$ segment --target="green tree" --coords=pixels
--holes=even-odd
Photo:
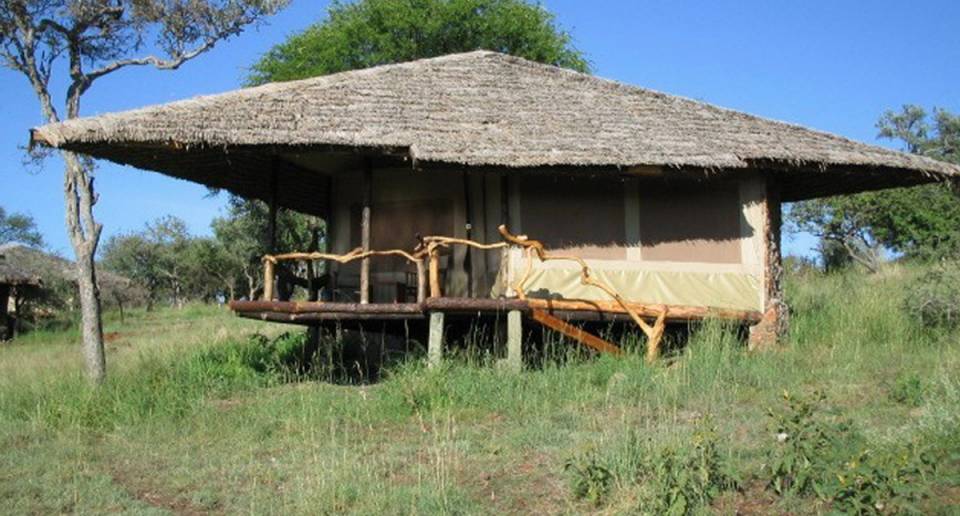
[[[224,282],[232,281],[234,287],[233,292],[243,292],[248,299],[254,299],[262,287],[262,257],[269,252],[267,243],[263,237],[268,221],[268,208],[264,203],[233,197],[229,200],[227,216],[214,219],[212,226],[216,241],[223,253],[222,259],[228,266],[233,279],[223,278]],[[314,243],[325,237],[325,226],[321,219],[282,209],[277,216],[276,252],[291,252],[319,248]],[[292,271],[284,264],[276,269],[287,286],[297,283]],[[284,293],[289,294],[288,289],[284,288]]]
[[[252,84],[308,78],[343,71],[481,49],[493,50],[584,72],[589,71],[589,65],[583,54],[573,46],[570,34],[558,27],[552,14],[540,5],[523,0],[361,0],[357,2],[335,1],[327,8],[327,18],[269,50],[253,67],[248,82]]]
[[[211,300],[219,294],[228,290],[221,279],[230,272],[223,269],[228,265],[219,243],[209,238],[200,238],[190,235],[184,220],[168,215],[148,224],[143,230],[111,237],[104,246],[101,263],[108,269],[128,277],[147,291],[149,305],[162,300],[168,300],[172,305],[181,306],[189,299]]]
[[[17,213],[12,213],[8,214],[4,208],[0,205],[0,245],[15,242],[37,248],[43,247],[44,243],[41,233],[37,229],[34,219],[28,215]]]
[[[960,245],[960,198],[956,185],[938,183],[933,184],[806,201],[793,205],[787,214],[790,230],[809,232],[820,238],[821,255],[828,266],[854,261],[872,270],[876,269],[882,249],[887,249],[911,258],[938,258],[956,253]],[[960,164],[960,116],[936,108],[931,115],[918,106],[906,105],[899,112],[887,111],[877,123],[880,137],[900,141],[904,151]]]
[[[79,117],[83,95],[100,79],[125,68],[149,66],[163,70],[174,70],[282,6],[286,0],[0,0],[0,65],[21,74],[36,95],[43,121],[49,124]],[[61,151],[60,156],[64,162],[64,195],[67,229],[76,258],[76,273],[81,311],[81,329],[83,353],[90,381],[99,384],[106,378],[106,367],[95,259],[102,229],[94,215],[94,206],[97,202],[91,161],[71,152]],[[65,80],[66,94],[61,105],[51,93],[51,81],[58,69]]]

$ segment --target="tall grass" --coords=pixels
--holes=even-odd
[[[676,354],[652,366],[644,363],[640,339],[626,336],[624,357],[590,356],[573,343],[550,334],[543,352],[521,375],[499,368],[492,334],[470,333],[440,367],[427,368],[419,356],[389,366],[374,385],[346,373],[357,368],[341,364],[343,343],[329,342],[309,368],[301,362],[302,333],[280,334],[275,326],[240,321],[215,308],[130,314],[124,326],[112,320],[106,329],[121,336],[110,347],[111,378],[100,390],[87,387],[74,357],[75,336],[68,332],[31,334],[0,353],[0,444],[20,451],[0,459],[0,465],[29,478],[53,463],[92,463],[92,474],[63,471],[56,480],[71,487],[78,500],[71,507],[59,490],[0,478],[0,503],[7,498],[26,510],[100,510],[158,504],[136,494],[140,491],[167,493],[167,508],[254,512],[415,512],[560,512],[586,509],[567,490],[563,465],[575,457],[597,456],[617,472],[636,468],[636,455],[683,448],[705,418],[711,419],[725,459],[741,471],[759,471],[772,438],[765,411],[778,403],[782,392],[824,391],[831,412],[855,420],[866,437],[879,445],[914,439],[945,443],[958,437],[960,402],[960,354],[955,333],[925,329],[903,310],[903,289],[919,271],[901,266],[871,277],[853,273],[790,277],[786,288],[792,311],[789,334],[780,350],[748,354],[734,327],[713,321],[694,327]],[[639,491],[621,485],[603,504],[613,511],[630,508]],[[918,379],[914,404],[905,404],[892,394],[904,375]]]

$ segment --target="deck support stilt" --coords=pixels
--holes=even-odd
[[[373,182],[372,169],[369,160],[365,165],[363,176],[363,202],[361,216],[361,244],[363,252],[369,252],[371,248],[370,236],[372,195],[372,186]],[[360,281],[360,304],[368,304],[370,299],[370,259],[365,257],[361,260]]]
[[[522,313],[518,310],[512,310],[507,313],[507,365],[510,370],[518,372],[522,370],[523,366],[522,349]]]
[[[443,356],[444,324],[444,313],[436,311],[430,313],[429,322],[428,347],[428,366],[435,367],[441,363]]]

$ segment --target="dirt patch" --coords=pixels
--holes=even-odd
[[[789,512],[784,512],[784,508],[779,506],[777,497],[772,493],[760,482],[753,482],[743,487],[742,491],[729,495],[723,496],[715,501],[713,508],[717,514],[733,514],[746,516],[793,514]]]
[[[152,507],[167,510],[179,515],[185,515],[190,516],[194,515],[217,514],[222,513],[222,509],[216,506],[208,507],[201,507],[178,495],[172,494],[166,492],[145,476],[121,467],[115,467],[109,474],[114,483],[126,491],[131,497]]]

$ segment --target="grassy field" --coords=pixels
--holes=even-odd
[[[788,296],[793,312],[790,333],[781,350],[749,354],[732,331],[714,323],[697,328],[681,351],[653,366],[645,365],[639,352],[618,359],[560,352],[535,369],[516,375],[495,367],[482,353],[466,354],[430,371],[417,358],[392,366],[375,385],[344,385],[322,359],[306,376],[292,363],[303,338],[287,328],[237,319],[220,307],[130,313],[123,325],[111,316],[107,322],[110,381],[98,390],[87,388],[81,376],[76,332],[36,332],[0,349],[0,513],[107,512],[159,513],[540,513],[809,514],[843,512],[960,514],[960,339],[956,333],[920,328],[902,309],[903,291],[918,271],[893,267],[878,275],[807,275],[788,278]]]

